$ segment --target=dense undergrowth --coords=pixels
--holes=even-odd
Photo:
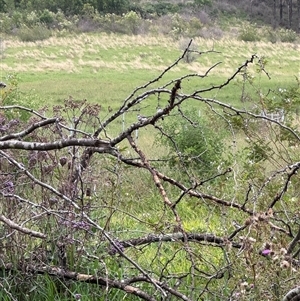
[[[264,22],[271,15],[271,8],[270,3],[255,7],[227,2],[213,1],[197,1],[185,3],[167,2],[128,3],[120,0],[119,4],[110,8],[110,4],[106,4],[100,9],[89,3],[81,3],[81,8],[64,7],[63,3],[46,7],[40,3],[31,6],[25,2],[15,8],[8,7],[1,12],[0,25],[0,31],[5,34],[18,36],[23,41],[34,41],[46,39],[54,35],[64,36],[71,33],[92,32],[99,32],[129,34],[162,34],[169,35],[174,38],[185,37],[189,38],[198,37],[219,39],[229,33],[245,41],[270,41],[274,43],[278,41],[287,42],[294,42],[298,39],[294,28],[279,27],[275,30],[272,22]],[[260,14],[256,14],[254,9],[261,12]],[[259,16],[265,17],[259,20]]]

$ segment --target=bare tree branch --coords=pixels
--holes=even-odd
[[[297,233],[297,234],[290,243],[287,250],[287,254],[291,254],[297,244],[300,240],[300,226]]]
[[[18,133],[10,134],[0,137],[0,141],[4,141],[14,139],[20,139],[26,136],[31,133],[35,130],[37,129],[53,123],[58,122],[58,119],[56,118],[52,118],[50,119],[42,120],[42,121],[32,124],[30,127]]]
[[[145,237],[127,240],[125,241],[120,241],[120,245],[121,243],[124,248],[134,247],[142,245],[160,242],[176,242],[185,240],[185,235],[179,231],[175,233],[163,234],[158,235],[152,234]],[[242,247],[242,244],[233,242],[216,236],[212,234],[204,233],[205,234],[193,233],[186,233],[186,237],[189,241],[194,242],[205,242],[221,246],[225,246],[230,244],[233,247],[238,249]]]
[[[70,271],[57,267],[43,266],[45,267],[36,266],[32,264],[29,264],[25,266],[19,267],[19,270],[23,271],[25,268],[27,272],[42,274],[45,274],[63,279],[67,279],[79,282],[83,282],[90,283],[111,288],[118,289],[130,294],[137,296],[142,299],[148,301],[157,301],[157,299],[138,288],[131,285],[124,284],[120,281],[110,279],[106,277],[97,276],[93,275],[79,273]],[[8,271],[14,271],[16,267],[12,264],[6,264],[4,268]]]
[[[7,218],[3,215],[0,215],[0,221],[1,221],[7,225],[11,228],[30,236],[38,238],[45,239],[47,238],[47,235],[30,229],[23,227],[17,224],[11,220]]]
[[[46,151],[49,150],[60,149],[72,146],[93,147],[102,148],[102,152],[111,152],[113,149],[108,142],[96,139],[69,139],[65,140],[58,141],[45,143],[34,142],[20,141],[16,140],[2,141],[0,143],[0,149],[13,149],[34,150],[42,150]]]
[[[291,290],[286,294],[282,300],[283,301],[295,301],[299,300],[300,292],[300,288],[299,286]]]
[[[36,111],[31,108],[23,107],[25,106],[15,105],[11,105],[9,106],[0,106],[0,110],[12,110],[16,109],[25,111],[31,113],[44,120],[48,118],[44,116],[43,115]]]

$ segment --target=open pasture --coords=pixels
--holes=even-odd
[[[11,39],[4,41],[0,66],[0,78],[5,81],[8,75],[17,73],[19,80],[19,89],[24,92],[30,92],[50,105],[60,103],[70,95],[76,99],[87,99],[88,101],[100,103],[104,106],[118,107],[122,101],[134,88],[143,84],[159,75],[162,71],[180,56],[189,39],[174,40],[165,36],[125,36],[113,34],[98,34],[92,33],[61,37],[52,37],[47,40],[36,42],[21,42]],[[193,49],[203,52],[214,50],[215,52],[204,53],[199,56],[195,55],[193,61],[189,63],[182,61],[165,76],[157,85],[161,85],[169,80],[188,73],[197,73],[204,74],[213,64],[222,63],[212,70],[206,78],[193,81],[185,81],[181,87],[186,91],[192,91],[198,87],[207,87],[218,84],[224,81],[247,59],[256,54],[267,61],[265,69],[270,74],[271,80],[264,74],[260,75],[256,72],[257,66],[252,66],[249,70],[255,78],[256,85],[265,90],[285,87],[295,84],[295,76],[300,76],[300,45],[284,43],[275,44],[263,42],[248,43],[227,38],[220,40],[211,40],[196,38],[193,42]],[[237,85],[232,85],[216,94],[210,95],[222,101],[241,106],[242,76],[236,78]]]

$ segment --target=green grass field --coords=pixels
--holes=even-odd
[[[61,37],[53,37],[47,40],[34,43],[30,42],[25,43],[14,40],[5,40],[3,53],[0,65],[0,79],[5,80],[8,75],[17,74],[20,81],[19,86],[21,91],[34,93],[39,99],[48,104],[56,104],[61,102],[70,95],[77,99],[85,99],[89,101],[116,108],[129,93],[136,87],[143,84],[156,76],[181,55],[183,42],[174,40],[164,36],[151,37],[147,36],[123,36],[112,34],[81,34],[77,36]],[[226,39],[217,41],[197,38],[193,41],[194,48],[200,51],[214,50],[220,52],[203,54],[190,64],[182,62],[163,78],[161,83],[188,73],[205,73],[207,69],[217,62],[222,63],[212,71],[207,78],[184,83],[182,88],[187,92],[199,87],[204,87],[220,83],[230,76],[236,69],[240,65],[253,54],[263,57],[267,60],[266,69],[271,77],[271,81],[265,76],[255,78],[264,89],[283,87],[295,84],[295,76],[299,76],[300,70],[300,45],[283,43],[276,44],[261,42],[246,43],[241,41]],[[216,94],[211,95],[223,101],[238,105],[241,94],[241,88],[235,84]],[[252,72],[256,76],[254,65]]]

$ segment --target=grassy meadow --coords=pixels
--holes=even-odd
[[[16,40],[9,39],[4,42],[2,57],[0,64],[0,76],[3,81],[11,74],[18,74],[20,90],[26,93],[31,92],[41,101],[50,105],[60,103],[70,95],[76,99],[86,99],[92,102],[101,103],[102,107],[109,106],[116,109],[124,98],[136,87],[141,85],[154,78],[181,55],[182,50],[189,40],[176,40],[163,36],[125,36],[113,34],[94,34],[82,34],[64,37],[52,37],[47,40],[35,42],[20,42]],[[184,83],[182,87],[185,93],[199,87],[205,87],[218,84],[225,80],[234,72],[239,65],[254,54],[265,58],[267,62],[266,69],[271,77],[271,81],[265,76],[255,78],[263,89],[285,87],[295,83],[295,76],[300,76],[300,45],[287,43],[245,42],[227,38],[220,40],[213,40],[197,38],[193,42],[193,49],[203,52],[210,50],[216,51],[199,56],[191,63],[182,62],[177,66],[162,79],[162,83],[187,73],[205,73],[209,67],[218,62],[222,63],[211,71],[207,78]],[[217,95],[212,95],[222,101],[240,105],[241,85],[233,85],[223,90]],[[252,70],[255,76],[255,66]]]
[[[101,104],[104,116],[111,114],[107,108],[117,109],[136,86],[141,86],[156,77],[178,58],[189,41],[188,39],[175,40],[165,36],[129,36],[113,34],[102,34],[91,33],[58,37],[36,42],[21,42],[12,38],[4,41],[0,66],[0,79],[9,84],[10,75],[16,75],[20,92],[33,100],[37,108],[41,106],[63,104],[63,101],[71,96],[77,100],[87,99],[88,102]],[[86,182],[97,187],[98,194],[93,200],[96,206],[91,213],[91,217],[105,229],[121,239],[139,237],[152,233],[171,232],[174,224],[174,216],[166,207],[148,173],[141,169],[132,170],[118,165],[114,160],[104,157],[99,160],[98,156],[86,170]],[[253,79],[253,84],[258,90],[251,89],[251,85],[247,85],[247,92],[255,101],[259,96],[260,92],[267,93],[269,89],[285,88],[296,84],[295,76],[300,77],[300,45],[287,43],[245,42],[227,38],[216,40],[194,38],[192,49],[202,52],[213,51],[196,56],[189,64],[183,60],[163,77],[158,83],[154,83],[151,87],[162,86],[166,83],[185,74],[204,73],[213,65],[220,62],[205,78],[197,78],[182,81],[182,92],[188,93],[198,89],[220,84],[230,77],[236,69],[255,53],[266,61],[265,68],[271,79],[266,74],[257,72],[258,65],[251,65],[248,70]],[[226,207],[222,212],[217,205],[205,206],[198,200],[184,198],[178,207],[185,231],[214,232],[221,236],[228,231],[228,227],[234,227],[225,218],[237,212]],[[182,246],[180,242],[158,250],[155,244],[142,251],[132,248],[127,251],[128,256],[147,269],[150,265],[153,271],[159,275],[162,265],[169,266],[165,262],[170,255],[174,275],[189,271],[190,263],[185,252],[173,251]],[[240,102],[243,85],[242,78],[240,74],[230,85],[221,90],[215,90],[205,95],[239,107],[251,106],[251,102]],[[98,247],[97,236],[91,248],[100,258],[103,254],[106,269],[116,277],[122,278],[126,273],[130,274],[132,267],[126,264],[120,266],[106,254],[106,249]],[[208,262],[218,265],[223,257],[222,249],[213,251],[205,246],[195,246],[193,250],[198,268],[205,270],[206,263],[200,258],[204,256]],[[148,129],[141,129],[138,143],[143,147],[147,156],[161,156],[166,150],[162,145],[155,145],[155,136]],[[68,290],[84,294],[82,300],[104,300],[104,294],[100,287],[91,292],[87,285],[81,290],[80,283]],[[102,262],[79,256],[78,266],[88,273],[102,268]],[[216,193],[219,198],[244,199],[244,188],[234,191],[228,190],[220,184]],[[178,199],[178,191],[166,185],[170,198]],[[119,293],[108,300],[125,300],[127,294]],[[151,99],[147,106],[140,109],[148,113],[153,113]],[[122,121],[113,124],[118,127],[117,132],[122,128]],[[44,287],[45,295],[53,288]],[[235,218],[242,221],[246,217],[241,215]],[[125,120],[129,124],[134,113]],[[225,292],[227,285],[226,278],[223,283]],[[176,176],[176,170],[171,170],[171,174]],[[115,174],[115,178],[111,177],[110,170]],[[37,199],[41,196],[36,189]],[[191,107],[196,104],[188,103]],[[239,270],[236,277],[239,278]]]

